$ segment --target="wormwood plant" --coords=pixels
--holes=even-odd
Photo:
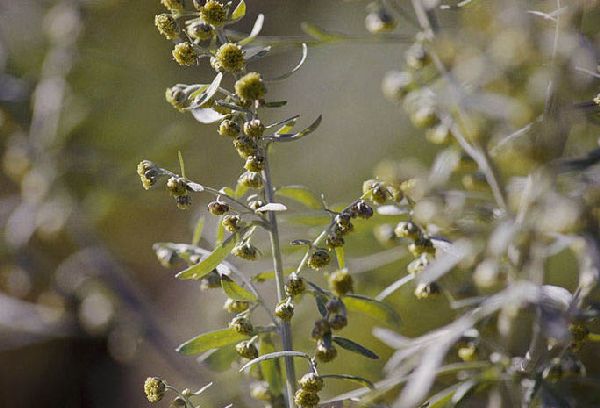
[[[274,188],[269,167],[270,146],[299,139],[315,130],[321,118],[302,131],[293,132],[297,116],[270,125],[262,122],[258,112],[284,104],[265,100],[270,80],[245,69],[247,62],[265,57],[270,48],[249,45],[259,37],[262,15],[247,38],[226,28],[244,15],[246,4],[194,3],[195,12],[186,11],[180,1],[162,1],[170,13],[157,16],[156,25],[163,36],[176,42],[172,57],[182,65],[194,65],[206,58],[218,74],[210,85],[177,85],[167,90],[166,99],[180,111],[191,111],[198,121],[218,123],[218,133],[229,138],[245,163],[236,188],[212,188],[187,179],[182,164],[179,175],[144,160],[137,169],[146,189],[163,179],[180,209],[191,206],[191,193],[207,192],[217,198],[207,206],[210,213],[221,217],[219,236],[212,251],[188,244],[156,244],[157,255],[166,265],[180,257],[190,264],[177,278],[202,280],[206,286],[220,286],[228,297],[227,309],[235,314],[228,329],[203,334],[179,346],[182,353],[193,354],[234,344],[240,357],[248,360],[243,366],[263,381],[251,394],[273,406],[316,407],[324,380],[331,377],[364,381],[368,386],[336,397],[332,401],[357,401],[366,406],[423,407],[457,406],[466,402],[495,406],[598,406],[598,398],[578,393],[587,386],[597,387],[597,380],[586,378],[585,346],[600,339],[593,331],[599,311],[594,299],[600,273],[600,242],[597,135],[593,126],[600,99],[591,81],[598,79],[594,30],[585,22],[588,10],[582,2],[462,1],[453,5],[419,0],[408,2],[381,0],[368,4],[365,25],[375,41],[396,42],[400,48],[411,37],[403,67],[387,74],[383,81],[383,93],[402,108],[416,128],[425,130],[426,139],[440,149],[429,171],[410,170],[397,161],[380,166],[377,178],[364,182],[362,197],[337,211],[301,187]],[[376,329],[373,334],[396,351],[385,367],[385,379],[375,384],[350,374],[319,374],[316,366],[336,357],[336,346],[373,358],[376,354],[351,340],[332,334],[346,325],[348,309],[394,318],[394,312],[380,302],[393,296],[411,296],[420,306],[431,302],[450,311],[451,321],[412,339],[387,329]],[[406,270],[374,299],[352,294],[352,277],[344,266],[343,239],[353,228],[354,218],[371,218],[374,206],[380,216],[374,218],[376,238],[406,254]],[[297,239],[291,244],[306,246],[306,253],[296,270],[285,277],[280,246],[278,220],[287,207],[274,199],[277,194],[325,212],[331,220],[314,240]],[[251,240],[260,229],[270,233],[278,305],[269,305],[251,280],[224,259],[229,253],[248,261],[261,255]],[[312,333],[317,348],[310,353],[293,349],[291,319],[304,291],[316,299],[318,317]],[[158,401],[168,389],[177,391],[176,404],[194,407],[196,392],[176,390],[159,379],[149,378],[145,386],[149,400]],[[328,32],[310,24],[302,25],[314,45],[356,40],[356,36]],[[306,278],[305,268],[326,271],[330,288],[322,289]],[[308,372],[297,382],[292,358],[302,358],[308,361]],[[272,319],[268,325],[255,324],[256,312],[263,308]],[[223,74],[233,76],[236,84],[231,91],[222,86]],[[279,335],[282,347],[275,347],[271,335]],[[335,253],[336,270],[327,266]],[[285,375],[278,367],[279,358],[285,362]]]
[[[344,238],[353,231],[355,219],[369,219],[373,214],[372,202],[382,203],[402,194],[383,182],[372,181],[360,197],[343,208],[333,209],[302,186],[288,186],[275,188],[269,164],[273,144],[294,142],[315,131],[321,122],[321,116],[303,130],[293,131],[298,115],[273,123],[262,123],[262,110],[285,106],[285,101],[266,100],[269,84],[286,78],[301,67],[307,56],[307,45],[302,43],[303,56],[299,64],[289,72],[277,78],[264,78],[260,72],[248,72],[247,64],[269,54],[270,46],[251,46],[261,29],[264,17],[260,14],[249,36],[242,37],[226,28],[244,17],[247,7],[243,0],[235,5],[212,0],[205,2],[194,1],[193,10],[185,7],[182,0],[161,0],[168,12],[156,16],[155,23],[159,32],[174,43],[172,57],[179,65],[192,66],[204,62],[210,63],[216,74],[211,84],[178,84],[167,89],[166,100],[179,111],[191,113],[200,123],[216,123],[218,135],[229,139],[243,162],[243,170],[234,187],[213,188],[187,178],[180,155],[180,175],[145,159],[137,167],[144,188],[149,189],[162,181],[180,209],[192,207],[192,193],[206,193],[214,196],[207,209],[212,216],[219,217],[217,240],[212,251],[198,247],[202,225],[197,228],[192,244],[159,243],[154,246],[159,259],[166,266],[181,258],[190,266],[176,275],[177,279],[202,281],[206,288],[221,287],[227,298],[225,307],[233,316],[227,328],[202,334],[180,345],[178,351],[185,355],[195,355],[235,344],[235,351],[245,363],[241,369],[259,380],[252,388],[251,396],[273,407],[287,406],[314,407],[319,403],[319,393],[329,378],[356,381],[370,385],[368,380],[348,374],[319,374],[316,365],[334,360],[338,354],[337,346],[371,359],[378,358],[376,354],[352,340],[334,334],[348,325],[348,310],[355,310],[390,319],[396,319],[394,312],[374,299],[353,294],[353,280],[344,263]],[[275,199],[276,195],[299,202],[328,216],[329,221],[315,239],[296,239],[290,244],[305,247],[305,253],[296,269],[286,276],[282,259],[278,214],[289,210]],[[310,352],[294,350],[292,325],[295,305],[305,298],[305,292],[315,299],[317,319],[311,334],[316,347]],[[253,242],[261,229],[270,236],[274,273],[262,275],[254,281],[224,259],[230,254],[246,261],[252,261],[262,255]],[[144,387],[148,400],[156,403],[170,389],[176,393],[173,405],[191,407],[198,406],[196,398],[205,388],[193,392],[188,389],[180,391],[158,378],[148,378]],[[265,281],[275,279],[277,305],[270,304],[255,285],[256,280]],[[308,269],[325,272],[329,285],[328,289],[321,288],[305,276]],[[309,370],[297,380],[293,358],[305,359]],[[267,324],[257,323],[255,316],[261,309],[271,321]],[[224,83],[226,75],[234,79],[234,86],[228,90]],[[274,346],[273,335],[280,337],[281,347]],[[279,359],[284,361],[285,373],[280,370]],[[337,264],[335,268],[329,266],[334,256]]]

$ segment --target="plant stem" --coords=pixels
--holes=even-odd
[[[273,262],[277,289],[277,296],[278,302],[282,302],[286,297],[284,286],[284,276],[282,260],[280,248],[278,226],[275,212],[269,210],[268,215],[270,237],[271,241]],[[289,356],[284,357],[286,374],[287,403],[289,408],[294,408],[293,401],[295,390],[296,379],[293,358]],[[265,200],[268,204],[274,202],[273,197],[274,193],[270,170],[268,162],[268,149],[265,149],[265,155],[263,175],[264,181]],[[293,343],[290,323],[282,321],[280,325],[283,351],[293,351]]]

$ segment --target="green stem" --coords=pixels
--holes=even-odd
[[[277,296],[278,302],[284,301],[286,297],[284,286],[284,275],[283,266],[280,248],[278,226],[275,212],[268,211],[268,219],[270,227],[269,231],[270,235],[277,290]],[[287,403],[289,408],[295,407],[293,401],[295,390],[296,380],[294,364],[291,356],[284,357],[286,374]],[[270,170],[268,162],[268,152],[265,151],[264,169],[263,171],[265,198],[266,202],[270,203],[274,202],[274,193]],[[282,321],[280,325],[282,343],[284,351],[293,351],[293,343],[290,323]]]

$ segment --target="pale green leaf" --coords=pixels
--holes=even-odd
[[[289,142],[297,140],[315,131],[319,126],[322,120],[322,115],[318,115],[320,116],[309,126],[301,131],[295,133],[287,134],[283,134],[283,133],[267,138],[268,140],[278,142]]]
[[[339,247],[335,247],[335,252],[338,265],[339,269],[344,269],[345,267],[345,263],[344,248],[341,246],[337,246]]]
[[[236,7],[233,12],[231,16],[231,20],[234,21],[238,20],[244,17],[246,13],[246,5],[244,1],[245,0],[241,0]]]
[[[269,359],[260,363],[261,372],[268,384],[272,395],[281,395],[283,388],[281,370],[279,361],[275,359]],[[271,336],[268,332],[267,334],[261,335],[259,341],[259,351],[260,355],[265,355],[270,354],[276,351],[275,347],[272,340]]]
[[[252,293],[238,284],[230,278],[226,276],[221,276],[221,284],[224,291],[229,298],[235,300],[242,301],[255,302],[258,298]]]
[[[307,34],[318,41],[323,43],[328,42],[334,42],[343,40],[347,38],[346,36],[339,34],[328,32],[317,26],[313,24],[304,21],[301,25],[301,29]]]
[[[306,43],[302,43],[302,55],[300,60],[298,64],[289,71],[285,73],[280,76],[274,78],[266,79],[266,81],[278,81],[283,80],[289,77],[294,73],[299,70],[306,60],[308,55],[308,48]]]
[[[319,376],[323,379],[334,379],[347,380],[351,381],[356,382],[369,388],[374,388],[374,384],[369,380],[362,377],[352,375],[344,374],[323,374]]]
[[[201,353],[213,349],[219,348],[239,342],[247,338],[248,336],[239,333],[232,329],[229,328],[205,333],[193,338],[182,344],[177,348],[177,352],[186,355],[192,355]]]
[[[181,177],[185,179],[186,178],[185,165],[183,157],[181,151],[178,151],[178,158],[180,167],[180,171]]]
[[[205,223],[205,219],[202,215],[198,220],[194,229],[192,243],[192,245],[198,245],[199,241],[200,241]]]
[[[211,370],[218,372],[222,372],[230,369],[232,364],[239,356],[236,351],[234,344],[226,346],[206,352],[204,356],[201,361],[207,365]]]
[[[177,274],[176,278],[183,280],[190,280],[188,279],[199,280],[217,267],[228,255],[235,244],[235,239],[229,239],[219,246],[209,255],[198,263]]]
[[[294,186],[286,186],[278,188],[274,194],[291,199],[300,203],[311,209],[322,209],[322,204],[315,194],[306,187],[298,185]]]
[[[346,350],[354,352],[362,355],[365,357],[372,359],[378,359],[379,357],[377,354],[365,347],[349,339],[343,337],[337,336],[333,336],[332,339],[335,343],[339,345]]]
[[[238,42],[239,45],[243,46],[248,44],[251,42],[259,35],[263,25],[264,21],[264,16],[263,14],[259,14],[257,18],[249,36],[245,38]]]
[[[257,358],[251,360],[241,367],[239,371],[243,371],[248,368],[258,363],[271,359],[276,359],[286,357],[298,357],[310,360],[311,358],[307,353],[296,351],[278,351],[280,352],[275,352],[262,355]]]
[[[379,321],[388,323],[389,324],[397,325],[400,323],[400,319],[397,313],[387,304],[365,296],[355,295],[347,295],[343,297],[343,299],[345,305],[348,310],[365,314]]]

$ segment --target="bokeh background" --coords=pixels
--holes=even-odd
[[[219,291],[201,291],[198,284],[174,280],[173,274],[182,268],[161,268],[151,247],[154,242],[190,242],[193,229],[209,197],[197,196],[190,211],[179,211],[164,190],[143,191],[134,167],[145,158],[177,171],[177,151],[184,153],[188,177],[215,188],[235,184],[241,164],[229,141],[216,134],[214,126],[198,124],[190,115],[180,114],[164,101],[164,88],[179,83],[208,83],[214,74],[209,67],[181,68],[171,58],[171,44],[160,37],[153,24],[154,15],[162,11],[159,1],[85,0],[0,0],[0,148],[3,154],[0,181],[0,361],[0,407],[80,407],[147,406],[141,387],[146,376],[159,376],[180,387],[197,388],[212,380],[216,384],[206,393],[207,406],[223,406],[232,401],[238,406],[258,406],[247,397],[246,379],[231,371],[219,373],[173,351],[178,344],[197,334],[224,326],[229,318],[221,306],[225,298]],[[355,42],[310,48],[307,63],[288,80],[269,86],[269,99],[289,101],[286,107],[268,113],[267,119],[277,120],[301,113],[300,125],[308,125],[321,113],[324,119],[319,130],[299,143],[277,146],[272,165],[276,185],[302,184],[324,194],[329,203],[348,203],[360,195],[362,181],[395,166],[416,175],[430,163],[435,153],[407,121],[400,109],[384,99],[380,85],[384,73],[399,66],[414,30],[398,28],[398,38],[384,42],[371,41],[364,27],[365,3],[330,0],[248,1],[248,16],[235,28],[248,33],[258,12],[265,14],[264,36],[305,36],[299,25],[305,21],[361,38]],[[358,233],[349,240],[347,251],[357,270],[357,292],[373,295],[406,272],[401,250],[380,244],[367,225],[358,225]],[[390,300],[403,318],[401,334],[413,337],[453,317],[444,299],[418,304],[409,295],[413,288],[406,287]],[[335,361],[327,371],[353,373],[377,381],[383,363],[366,364],[360,357],[350,356]],[[290,47],[254,64],[266,75],[286,72],[300,57],[300,49]],[[353,316],[345,332],[386,358],[390,350],[369,336],[373,321]],[[309,330],[316,312],[308,300],[299,310],[297,346],[310,351]],[[312,237],[316,229],[292,223],[284,229],[283,240]],[[271,269],[268,258],[251,265],[239,264],[248,275]],[[208,219],[202,244],[208,248],[214,237],[214,220]],[[350,389],[345,383],[329,386],[325,393],[330,396]],[[286,262],[293,265],[301,256],[286,246]],[[576,280],[563,277],[562,283],[573,287]],[[259,248],[268,253],[266,237]]]

